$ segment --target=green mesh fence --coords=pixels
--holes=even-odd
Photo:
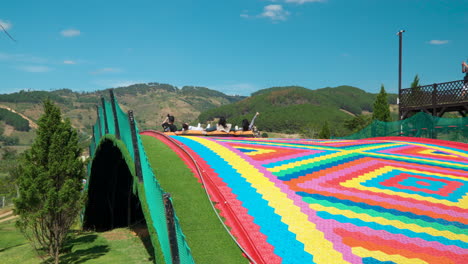
[[[99,117],[100,125],[99,123],[100,127],[99,125],[101,135],[105,135],[106,133],[105,129],[106,121],[104,117],[103,108],[101,107],[98,108]]]
[[[114,135],[116,134],[115,129],[115,125],[114,118],[113,114],[112,103],[107,101],[104,101],[104,105],[106,113],[108,129],[108,133]]]
[[[390,122],[373,121],[370,125],[358,132],[349,136],[339,138],[344,139],[359,139],[376,137],[400,136],[430,138],[468,143],[468,117],[452,118],[448,118],[436,117],[423,112],[420,112],[409,118],[400,121]]]
[[[124,112],[122,110],[118,105],[117,101],[116,100],[116,105],[117,117],[119,126],[120,134],[120,138],[124,143],[128,150],[132,158],[132,160],[135,160],[134,154],[134,150],[132,141],[131,130],[127,114]]]
[[[151,219],[147,219],[147,223],[152,225],[157,234],[159,245],[163,254],[165,263],[172,263],[169,236],[167,228],[165,208],[163,198],[164,192],[156,178],[146,155],[139,133],[138,127],[135,120],[135,124],[143,181],[143,187],[146,204]],[[105,134],[105,128],[106,122],[108,127],[108,133],[114,135],[116,130],[112,106],[112,102],[103,101],[106,113],[106,120],[104,117],[104,112],[101,106],[98,110],[98,119],[94,127],[94,137],[90,147],[90,156],[93,157],[98,148],[101,139]],[[115,100],[117,121],[120,133],[120,139],[124,144],[134,163],[135,157],[130,125],[128,115],[121,109]],[[191,252],[181,228],[177,217],[174,211],[174,220],[176,227],[176,236],[178,244],[180,264],[190,264],[194,262]],[[88,175],[91,171],[91,162],[88,168]]]

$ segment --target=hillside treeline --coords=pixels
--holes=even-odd
[[[30,127],[28,121],[16,113],[14,113],[6,109],[0,108],[0,120],[4,121],[7,124],[12,126],[16,129],[14,130],[23,131],[29,131]]]
[[[312,136],[318,132],[325,122],[329,122],[333,136],[341,136],[350,133],[350,130],[344,126],[344,121],[353,117],[351,115],[359,115],[365,112],[372,112],[373,104],[377,95],[366,92],[358,88],[347,86],[342,86],[334,88],[327,88],[312,90],[303,87],[293,86],[287,87],[275,87],[261,90],[254,93],[250,97],[235,103],[208,110],[200,114],[198,122],[206,122],[222,116],[226,117],[229,123],[240,126],[242,119],[246,119],[251,120],[255,112],[261,112],[255,123],[260,130],[268,132],[299,133],[309,136]],[[389,103],[395,104],[396,100],[396,95],[390,94],[388,97]]]
[[[19,92],[8,94],[0,94],[0,102],[24,103],[40,103],[47,98],[59,103],[65,103],[65,99],[62,97],[53,93],[52,93],[45,91],[26,91],[22,90]]]

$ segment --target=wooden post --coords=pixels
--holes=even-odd
[[[134,150],[134,155],[135,161],[134,159],[135,167],[135,171],[136,175],[138,178],[139,182],[142,182],[142,172],[141,165],[140,156],[137,139],[135,124],[133,112],[134,111],[130,110],[128,112],[128,117],[130,125],[132,139],[132,143]]]
[[[180,262],[179,252],[175,226],[174,217],[174,211],[171,200],[170,199],[170,194],[168,193],[163,193],[163,198],[165,209],[167,227],[170,245],[172,259],[172,263],[175,264],[179,264]]]

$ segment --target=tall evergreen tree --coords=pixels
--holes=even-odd
[[[419,80],[420,81],[418,74],[417,73],[412,83],[411,84],[411,88],[413,88],[413,89],[420,86]]]
[[[423,94],[421,90],[419,81],[420,81],[419,77],[420,76],[416,75],[410,87],[411,89],[408,103],[411,104],[417,104],[421,101]]]
[[[320,132],[319,133],[318,137],[321,139],[329,139],[331,136],[331,134],[328,122],[326,120],[324,124],[322,127]]]
[[[392,121],[390,119],[390,108],[389,104],[387,100],[387,94],[385,90],[384,85],[382,84],[380,92],[377,96],[375,103],[374,101],[372,119],[375,120],[375,119],[386,122]]]
[[[15,213],[19,215],[17,226],[30,241],[36,250],[43,250],[53,259],[55,263],[59,263],[59,255],[67,235],[83,204],[83,195],[81,191],[82,186],[81,181],[84,174],[84,164],[80,158],[81,150],[78,144],[78,134],[72,127],[68,119],[63,122],[60,109],[49,100],[44,100],[44,113],[39,120],[37,134],[31,149],[25,152],[18,166],[19,175],[18,183],[20,196],[15,201]]]

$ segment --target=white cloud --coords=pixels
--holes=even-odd
[[[449,40],[433,40],[429,41],[430,44],[435,45],[441,45],[448,44],[449,42]]]
[[[23,54],[14,54],[4,53],[0,52],[0,60],[7,61],[21,62],[30,63],[47,63],[48,60],[44,58],[34,56]]]
[[[62,36],[67,37],[73,37],[78,36],[82,33],[78,30],[74,29],[66,29],[68,30],[63,30],[60,32]]]
[[[321,2],[325,2],[328,0],[285,0],[286,3],[295,3],[301,5],[306,3],[310,3],[317,2],[317,3]]]
[[[145,81],[137,80],[116,80],[108,79],[106,80],[97,80],[93,81],[93,83],[103,88],[113,88],[129,86],[135,84],[142,83],[146,83]]]
[[[11,28],[12,24],[8,21],[0,20],[0,23],[5,30],[9,30]]]
[[[34,73],[38,73],[47,72],[51,71],[52,69],[46,66],[21,66],[16,68],[22,71]]]
[[[245,18],[249,18],[249,15],[244,13],[239,15],[241,16],[239,17]]]
[[[264,10],[262,14],[260,14],[260,17],[263,17],[271,19],[273,21],[285,21],[289,15],[290,14],[288,11],[284,10],[282,6],[280,5],[268,5],[264,7]]]
[[[119,68],[102,68],[100,69],[99,69],[93,72],[90,73],[93,74],[97,74],[114,73],[118,73],[123,71]]]
[[[64,60],[63,63],[66,64],[76,64],[76,62],[71,60]]]

